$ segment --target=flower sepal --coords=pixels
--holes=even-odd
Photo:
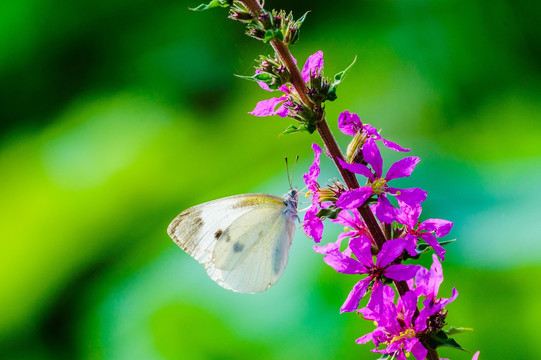
[[[299,37],[299,29],[305,20],[307,15],[308,15],[309,11],[308,11],[290,26],[289,25],[288,31],[285,36],[284,39],[284,43],[291,45],[295,44],[298,41]]]

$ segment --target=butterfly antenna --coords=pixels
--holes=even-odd
[[[293,180],[294,172],[295,172],[296,164],[298,163],[299,155],[297,155],[295,161],[295,162],[292,169],[291,176],[291,180]]]
[[[289,170],[288,162],[288,158],[286,157],[285,156],[286,170],[287,174],[288,182],[290,186],[290,189],[292,189],[292,181]]]
[[[290,187],[290,189],[293,189],[292,185],[294,173],[299,157],[299,155],[297,155],[294,163],[292,169],[291,173],[289,172],[288,159],[289,158],[285,157],[286,168],[288,180]]]

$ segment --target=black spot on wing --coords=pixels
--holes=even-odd
[[[223,232],[220,228],[214,235],[214,236],[217,241],[221,236],[223,233]]]
[[[243,251],[244,247],[244,245],[243,245],[238,242],[236,242],[233,246],[233,251],[237,253]]]

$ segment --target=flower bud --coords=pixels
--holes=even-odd
[[[367,139],[367,135],[361,128],[356,134],[348,145],[346,152],[346,161],[349,163],[363,163],[363,157],[361,149],[363,145]]]

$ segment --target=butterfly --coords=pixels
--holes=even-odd
[[[207,202],[184,210],[172,221],[168,228],[168,233],[178,246],[204,266],[210,278],[224,288],[241,293],[258,293],[263,292],[279,280],[287,263],[289,250],[295,230],[295,221],[297,217],[298,191],[292,188],[284,197],[261,193],[236,195]]]

